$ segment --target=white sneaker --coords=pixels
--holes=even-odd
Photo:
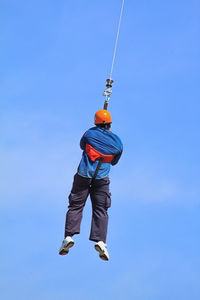
[[[69,250],[69,248],[71,248],[74,244],[74,243],[73,239],[69,236],[68,236],[63,240],[60,250],[59,248],[59,253],[60,255],[64,255],[68,254]]]
[[[100,242],[96,243],[94,247],[95,247],[95,248],[99,253],[99,257],[103,260],[108,261],[109,259],[109,255],[107,249],[107,245],[102,241],[98,241]]]

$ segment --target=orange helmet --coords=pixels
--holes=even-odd
[[[94,120],[95,118],[94,122],[95,120],[95,125],[100,124],[105,124],[112,123],[111,114],[106,110],[103,109],[98,111],[95,113],[95,117]]]

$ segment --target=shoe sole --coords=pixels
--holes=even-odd
[[[68,242],[70,243],[66,246],[68,247],[63,248],[60,252],[59,250],[59,255],[67,255],[69,253],[69,249],[74,245],[74,242],[70,241],[72,242]]]
[[[102,260],[107,261],[109,260],[107,256],[106,256],[102,250],[99,245],[95,245],[94,248],[95,246],[95,250],[99,252],[99,256]]]

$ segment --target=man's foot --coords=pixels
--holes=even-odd
[[[69,236],[67,236],[63,241],[60,249],[59,252],[60,255],[64,255],[68,254],[69,250],[69,248],[71,248],[74,244],[74,243],[73,239]]]
[[[102,241],[98,241],[100,242],[96,243],[94,247],[95,247],[95,248],[99,253],[99,257],[103,260],[108,261],[109,259],[109,255],[107,249],[107,245]]]

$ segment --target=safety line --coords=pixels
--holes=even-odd
[[[123,15],[124,1],[125,0],[122,0],[122,4],[120,16],[118,27],[117,35],[115,45],[114,53],[112,63],[110,74],[110,80],[112,77],[113,70],[115,59],[116,53],[118,40],[119,36],[120,29],[122,16]]]

